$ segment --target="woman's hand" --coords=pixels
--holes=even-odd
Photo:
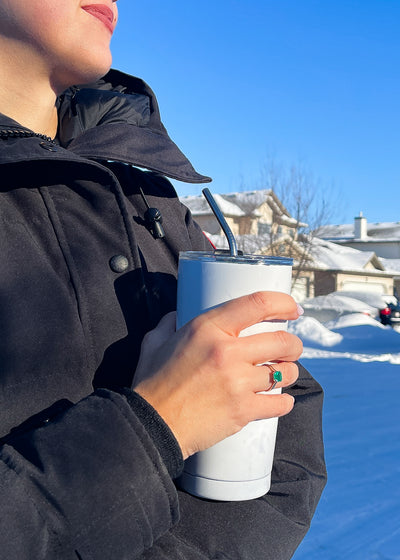
[[[290,385],[296,381],[299,369],[293,362],[301,356],[302,344],[299,338],[284,331],[279,331],[239,337],[239,333],[247,327],[265,320],[284,320],[297,319],[299,315],[298,308],[292,297],[278,292],[258,292],[228,302],[199,316],[174,333],[175,314],[171,313],[164,317],[157,328],[147,334],[143,342],[141,355],[134,379],[134,389],[154,407],[170,427],[181,447],[184,458],[198,451],[203,450],[241,429],[252,420],[285,415],[290,412],[294,404],[294,398],[287,394],[258,394],[269,388],[272,382],[270,368],[257,365],[266,362],[278,362],[284,379],[276,386],[281,387]]]

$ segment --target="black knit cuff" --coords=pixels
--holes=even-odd
[[[147,431],[158,451],[172,479],[176,478],[182,473],[184,464],[181,449],[173,433],[169,427],[153,407],[144,399],[139,394],[128,388],[122,388],[115,390],[125,396],[132,409]]]

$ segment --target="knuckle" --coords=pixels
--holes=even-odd
[[[190,339],[201,340],[206,339],[206,341],[209,336],[209,332],[210,330],[205,317],[203,315],[199,315],[184,325],[183,329],[185,330],[186,336]]]
[[[204,328],[205,320],[204,316],[202,315],[198,315],[200,316],[197,316],[187,323],[186,324],[185,326],[190,332],[195,333]]]
[[[301,340],[297,336],[292,334],[285,331],[276,331],[274,334],[276,343],[283,355],[291,355],[296,356],[296,358],[300,357],[303,350],[303,344]]]
[[[278,346],[281,352],[286,353],[291,349],[291,344],[292,340],[291,339],[293,335],[291,335],[285,331],[280,330],[274,332],[274,336],[276,345]]]
[[[257,307],[260,307],[264,309],[268,314],[268,312],[271,307],[271,300],[267,293],[266,292],[262,292],[258,291],[260,292],[255,292],[249,295],[249,299],[250,303]]]
[[[303,352],[303,344],[302,340],[299,339],[299,358]]]
[[[237,385],[237,377],[232,374],[233,369],[236,367],[235,355],[236,355],[235,349],[236,339],[230,340],[213,339],[208,341],[207,346],[207,357],[211,366],[220,371],[220,375],[224,378],[228,378],[231,385]]]
[[[296,336],[292,335],[294,336],[293,347],[298,358],[302,354],[303,350],[303,343],[301,339]]]
[[[213,341],[210,345],[208,356],[211,363],[216,369],[224,371],[226,362],[226,348],[223,346]]]

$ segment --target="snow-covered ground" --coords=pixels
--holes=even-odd
[[[304,346],[303,363],[325,389],[324,428],[328,474],[329,479],[309,532],[294,556],[295,560],[400,560],[400,333],[362,314],[353,313],[323,325],[311,317],[302,317],[289,328],[303,339]]]

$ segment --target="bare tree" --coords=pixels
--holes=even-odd
[[[272,206],[275,202],[279,205],[274,212],[268,239],[265,234],[258,237],[258,250],[274,255],[284,255],[294,258],[296,265],[294,272],[293,283],[297,280],[310,260],[313,240],[321,227],[329,223],[337,212],[338,204],[338,194],[334,189],[332,185],[328,186],[314,176],[302,162],[286,165],[279,162],[274,158],[268,157],[261,171],[260,188],[270,190],[276,195],[278,203],[272,198]],[[290,235],[281,236],[279,226],[285,213],[289,214],[293,220]]]

